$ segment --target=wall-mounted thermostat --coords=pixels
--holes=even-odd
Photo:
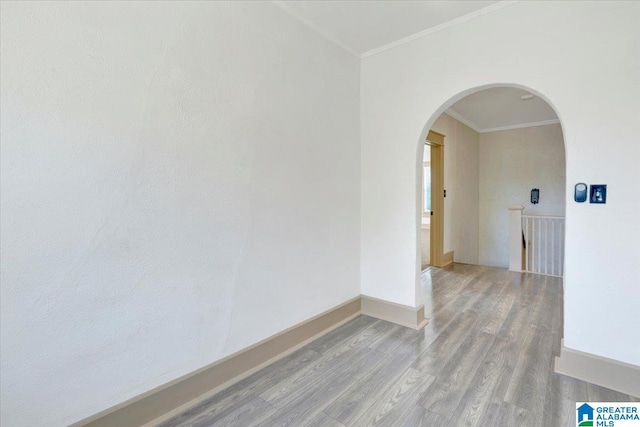
[[[531,190],[531,197],[530,199],[532,204],[537,204],[539,203],[540,191],[539,189],[535,188]]]
[[[582,203],[586,201],[587,197],[587,185],[584,183],[578,183],[575,185],[574,192],[574,198],[575,202]]]
[[[607,185],[590,185],[590,203],[601,204],[606,204],[606,199]]]

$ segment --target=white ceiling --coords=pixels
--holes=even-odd
[[[358,57],[362,58],[470,19],[513,4],[513,1],[450,0],[440,1],[427,0],[417,1],[393,0],[377,1],[271,0],[277,5],[324,36]],[[459,101],[447,110],[449,114],[479,132],[483,132],[558,122],[556,114],[546,102],[536,97],[525,102],[519,98],[528,92],[513,88],[493,88],[473,94]]]
[[[483,90],[470,95],[453,104],[446,112],[457,119],[479,132],[484,132],[545,124],[558,123],[558,118],[555,112],[547,102],[536,96],[529,100],[522,100],[521,96],[530,95],[527,91],[515,88],[500,87]]]
[[[275,3],[325,36],[357,56],[365,56],[373,51],[406,38],[412,38],[430,30],[434,30],[480,14],[482,9],[500,7],[499,3],[510,3],[506,2],[476,0],[470,1],[406,1],[402,0],[390,1],[302,1],[282,0]]]

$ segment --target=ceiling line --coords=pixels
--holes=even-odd
[[[315,24],[282,0],[271,0],[271,4],[272,3],[280,8],[322,36],[335,44],[350,54],[357,58],[361,59],[361,55],[354,51],[337,38],[333,36],[323,29]]]
[[[471,121],[462,116],[461,114],[456,111],[451,107],[444,112],[447,114],[479,133],[482,133],[482,129],[477,125]]]
[[[541,126],[553,124],[559,124],[561,120],[557,119],[550,119],[552,120],[547,120],[535,122],[524,123],[513,125],[504,126],[492,128],[484,129],[479,132],[484,133],[515,129],[531,127]]]
[[[358,56],[362,59],[369,57],[398,46],[416,40],[445,29],[466,22],[470,20],[510,6],[519,2],[521,0],[504,0],[469,13],[438,25],[416,33],[411,35],[365,52]]]
[[[455,110],[450,107],[443,113],[448,115],[469,127],[473,130],[479,133],[484,133],[508,130],[532,127],[541,126],[560,123],[560,119],[553,119],[534,122],[521,123],[512,125],[501,126],[492,128],[488,128],[484,129],[467,119]]]

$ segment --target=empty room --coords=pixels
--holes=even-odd
[[[0,420],[2,427],[99,426],[623,426],[640,425],[640,193],[640,1],[3,1],[0,5]]]

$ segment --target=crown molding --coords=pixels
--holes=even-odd
[[[411,35],[368,51],[361,54],[359,58],[363,59],[378,54],[385,51],[421,38],[468,21],[495,11],[503,9],[519,2],[519,0],[504,0],[481,9],[471,12],[467,14],[443,23]]]
[[[448,108],[445,112],[445,113],[474,130],[475,131],[479,133],[483,132],[481,128],[474,123],[469,120],[465,118],[459,113],[452,108]]]
[[[541,126],[560,123],[559,119],[554,119],[542,121],[534,122],[530,122],[517,124],[484,129],[467,119],[455,110],[450,107],[444,113],[448,115],[469,127],[475,131],[479,133],[485,133],[508,130],[532,127]]]
[[[519,2],[521,0],[503,0],[486,7],[456,18],[438,25],[419,32],[360,54],[324,29],[314,23],[291,6],[284,0],[271,0],[271,3],[275,5],[319,34],[332,42],[350,54],[360,59],[368,57],[421,38],[448,28],[487,14],[507,7]]]
[[[290,15],[312,29],[313,30],[336,45],[355,57],[360,59],[360,54],[356,52],[342,42],[338,39],[308,19],[293,8],[283,0],[271,0],[272,3],[277,6]]]
[[[480,133],[486,133],[500,131],[516,129],[532,127],[548,125],[553,124],[558,124],[560,123],[559,119],[553,119],[551,120],[539,121],[506,126],[484,129],[481,130]]]

